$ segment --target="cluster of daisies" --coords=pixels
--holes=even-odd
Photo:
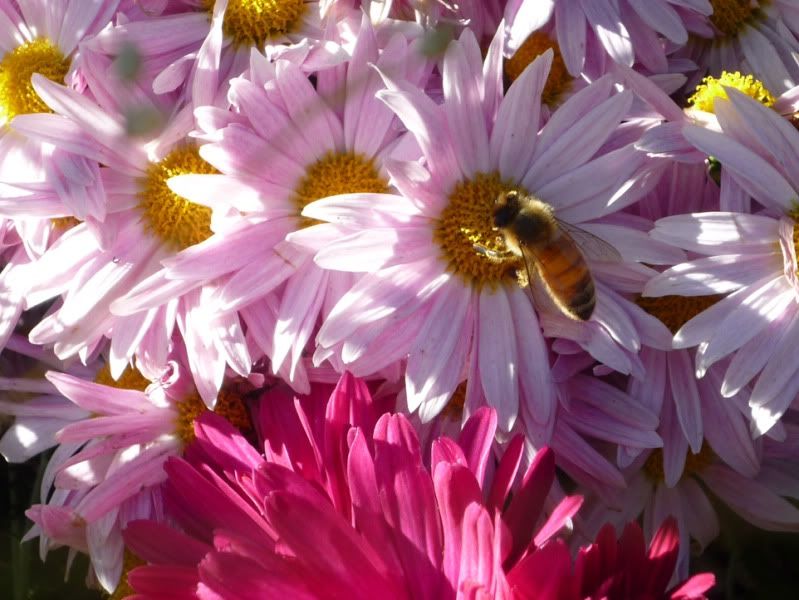
[[[50,451],[27,539],[37,538],[41,555],[60,545],[89,557],[88,582],[122,598],[601,598],[702,598],[715,579],[709,574],[691,575],[691,558],[719,535],[718,502],[767,531],[799,531],[799,417],[792,407],[799,394],[799,3],[785,0],[0,0],[0,411],[6,419],[0,452],[13,463]],[[574,238],[595,287],[595,307],[588,320],[572,317],[559,306],[539,267],[511,249],[495,224],[495,203],[509,191],[547,204],[560,227],[583,234]],[[592,253],[592,239],[615,252]]]

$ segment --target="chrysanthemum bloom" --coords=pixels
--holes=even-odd
[[[722,396],[730,397],[756,378],[749,401],[754,417],[753,430],[758,434],[768,431],[780,418],[799,393],[799,358],[793,350],[799,331],[799,314],[796,251],[794,233],[798,183],[794,166],[799,157],[799,132],[785,119],[756,101],[733,89],[728,89],[729,100],[716,101],[715,110],[722,133],[690,125],[683,127],[683,136],[700,150],[716,158],[737,186],[766,208],[757,214],[723,212],[676,215],[659,220],[651,236],[699,254],[702,258],[675,266],[655,278],[645,289],[646,296],[729,294],[686,323],[675,335],[675,346],[681,348],[696,346],[696,374],[700,377],[715,363],[726,356],[731,357],[721,385]]]
[[[0,401],[0,414],[14,416],[14,421],[0,438],[0,454],[9,462],[23,462],[57,444],[55,434],[67,424],[87,418],[89,413],[58,393],[54,386],[42,377],[35,377],[26,371],[10,373],[4,369],[5,376],[0,378],[0,388],[4,396]],[[2,359],[29,364],[33,358],[38,369],[53,368],[64,369],[64,365],[47,351],[28,342],[24,337],[14,334],[8,339],[8,344],[3,350]],[[94,369],[78,364],[69,366],[70,374],[80,376],[90,376]],[[68,455],[75,451],[77,446],[64,451]]]
[[[643,450],[662,447],[662,440],[656,432],[658,425],[658,413],[609,383],[585,373],[586,367],[595,364],[595,360],[583,352],[574,373],[565,371],[561,356],[553,366],[553,376],[556,381],[557,417],[545,426],[534,421],[523,405],[511,434],[522,433],[525,437],[525,457],[531,457],[546,444],[556,453],[559,467],[576,482],[589,489],[603,489],[607,486],[622,488],[626,486],[623,476],[615,464],[614,447]],[[441,433],[450,436],[457,435],[469,417],[487,404],[479,382],[468,381],[459,385],[447,405],[437,417],[427,422],[422,422],[418,415],[412,415],[411,420],[424,442]],[[403,390],[398,397],[398,409],[407,411],[406,395]]]
[[[799,83],[799,60],[796,55],[799,26],[796,20],[796,8],[794,0],[710,0],[713,10],[702,30],[698,28],[678,55],[689,57],[699,66],[695,79],[689,81],[689,90],[706,74],[718,77],[723,71],[751,73],[765,85],[776,96]]]
[[[620,282],[627,292],[633,280],[644,286],[635,259],[655,265],[681,259],[664,245],[653,245],[643,229],[637,229],[611,214],[637,200],[650,185],[647,156],[628,145],[606,147],[633,101],[630,92],[614,94],[610,78],[601,79],[568,99],[541,129],[539,122],[541,94],[552,58],[550,50],[535,60],[502,97],[500,33],[491,46],[484,68],[474,36],[467,30],[459,41],[451,43],[443,63],[444,103],[438,106],[420,90],[385,73],[390,89],[377,93],[416,137],[427,163],[391,162],[387,168],[401,194],[349,194],[318,201],[305,207],[304,216],[330,222],[292,235],[290,240],[334,239],[316,254],[316,263],[329,269],[368,272],[333,309],[317,336],[317,361],[334,355],[357,374],[366,374],[407,355],[406,387],[409,407],[427,420],[438,414],[463,378],[481,385],[488,403],[497,409],[502,430],[511,430],[522,402],[537,422],[546,425],[554,418],[554,393],[541,326],[548,335],[573,340],[602,362],[623,373],[641,369],[636,355],[646,314],[611,288]],[[589,322],[564,317],[539,286],[534,304],[518,278],[526,273],[525,262],[508,251],[494,226],[492,213],[498,195],[513,189],[531,195],[552,206],[557,219],[579,226],[612,244],[625,259],[618,262],[587,257],[597,285],[597,305]],[[333,235],[342,226],[357,230],[349,236]]]
[[[721,365],[715,366],[713,375],[697,382],[694,372],[694,351],[687,349],[673,349],[670,336],[665,345],[650,346],[645,343],[641,351],[641,358],[646,368],[646,376],[642,378],[630,377],[627,390],[637,402],[660,416],[658,431],[663,438],[665,479],[667,485],[674,485],[681,475],[687,452],[698,453],[707,442],[721,459],[747,476],[755,475],[759,465],[749,428],[748,390],[729,398],[723,398],[714,383],[721,378]],[[719,208],[719,189],[707,173],[703,164],[688,164],[675,162],[650,195],[630,209],[655,219],[669,215],[715,210]],[[670,295],[662,297],[638,297],[637,304],[664,324],[673,335],[691,318],[721,299],[721,295],[697,296]],[[625,447],[618,457],[622,467],[632,463],[640,450]]]
[[[80,64],[76,60],[79,42],[95,34],[108,24],[117,8],[118,0],[101,0],[88,5],[82,0],[54,0],[50,2],[30,2],[11,0],[3,3],[0,11],[0,98],[0,181],[32,179],[43,170],[42,157],[52,150],[36,144],[26,143],[25,139],[8,132],[7,125],[16,115],[51,111],[31,86],[31,77],[35,72],[60,83],[79,80]]]
[[[255,53],[249,76],[232,80],[229,97],[236,112],[206,111],[199,122],[213,127],[202,134],[212,141],[200,149],[201,156],[219,170],[220,174],[178,176],[168,183],[178,194],[227,216],[228,228],[208,240],[166,262],[166,278],[188,282],[210,274],[226,276],[214,300],[219,311],[235,315],[239,309],[252,337],[270,357],[275,371],[289,363],[291,382],[319,320],[352,284],[355,277],[346,273],[329,273],[313,263],[313,248],[350,230],[340,226],[324,240],[314,239],[311,249],[285,240],[288,235],[315,223],[299,214],[307,203],[336,194],[389,192],[386,164],[389,157],[417,158],[419,153],[412,140],[402,138],[391,111],[373,96],[383,83],[370,63],[420,83],[429,69],[425,58],[399,34],[391,38],[386,48],[380,48],[370,23],[364,18],[351,60],[334,72],[320,73],[317,90],[297,66],[283,59],[271,64]],[[276,321],[269,315],[271,301],[278,302]],[[148,299],[141,294],[140,306],[148,306]]]
[[[260,403],[265,416],[260,422],[266,459],[222,420],[207,414],[197,421],[197,442],[184,459],[167,462],[166,502],[184,532],[144,521],[130,524],[124,536],[130,549],[151,564],[131,571],[127,580],[142,598],[178,597],[199,592],[231,597],[242,593],[262,597],[341,597],[452,598],[467,593],[502,599],[512,596],[506,576],[519,561],[542,546],[564,526],[580,505],[580,497],[565,497],[545,520],[541,511],[555,475],[553,454],[544,449],[517,483],[522,437],[517,437],[495,466],[492,450],[496,419],[494,413],[484,408],[467,423],[459,442],[442,437],[433,444],[430,470],[423,465],[417,436],[404,415],[378,414],[365,385],[346,373],[330,398],[325,413],[302,400],[280,399],[265,394]]]
[[[108,215],[97,234],[89,221],[71,228],[39,259],[19,271],[16,282],[29,307],[61,294],[63,302],[31,331],[30,338],[34,343],[53,344],[58,357],[88,356],[107,338],[111,339],[109,359],[114,376],[119,374],[135,356],[152,370],[163,368],[172,343],[183,343],[199,391],[210,405],[219,389],[227,366],[244,376],[252,364],[237,316],[210,316],[203,301],[213,290],[213,275],[206,270],[201,280],[167,280],[160,261],[205,241],[211,236],[211,211],[175,194],[167,186],[167,179],[182,173],[211,173],[215,170],[199,157],[196,145],[185,136],[193,124],[177,117],[147,143],[127,135],[122,114],[106,112],[85,97],[36,75],[33,86],[58,115],[18,115],[13,126],[26,134],[57,145],[104,165],[93,174],[93,185],[108,206]],[[53,185],[34,187],[28,197],[48,207]],[[146,310],[136,304],[142,297],[150,302]],[[122,94],[125,90],[109,88],[108,93]]]
[[[725,71],[718,77],[706,76],[687,100],[687,105],[683,110],[668,96],[641,76],[633,71],[625,69],[623,73],[625,82],[654,113],[648,116],[656,121],[666,121],[648,129],[635,144],[637,148],[654,157],[663,157],[684,163],[704,163],[708,157],[685,139],[682,129],[685,124],[694,124],[718,131],[719,125],[714,112],[715,100],[727,98],[726,88],[733,88],[771,108],[780,114],[791,117],[799,110],[799,86],[795,86],[776,96],[760,81],[751,75]],[[722,186],[721,207],[727,210],[748,210],[749,200],[724,170],[717,176]],[[697,212],[697,211],[676,211],[672,212]]]
[[[449,0],[380,0],[363,4],[368,4],[368,12],[373,23],[380,23],[388,19],[413,20],[429,30],[440,27],[443,33],[447,27],[468,27],[475,35],[478,40],[484,40],[488,43],[495,33],[498,25],[502,18],[503,6],[506,0],[483,0],[479,2],[453,2]]]
[[[151,11],[152,17],[124,23],[106,30],[87,45],[94,52],[115,57],[126,48],[133,47],[142,61],[143,77],[157,94],[176,92],[195,107],[217,104],[225,98],[228,80],[241,74],[248,66],[252,49],[276,57],[285,54],[311,70],[341,62],[345,58],[336,29],[336,20],[347,16],[347,11],[331,10],[338,4],[347,4],[336,0],[205,0],[183,0],[176,5]]]
[[[101,585],[110,592],[116,587],[123,565],[123,546],[120,533],[129,520],[145,518],[164,519],[160,484],[166,477],[162,467],[168,457],[181,454],[185,445],[194,438],[193,420],[207,408],[175,364],[159,381],[152,383],[133,370],[114,383],[106,369],[98,374],[97,383],[52,371],[46,376],[60,393],[74,403],[76,410],[84,410],[84,417],[65,426],[56,435],[59,446],[50,461],[42,487],[43,504],[34,506],[25,513],[36,523],[25,539],[41,536],[40,548],[43,556],[49,548],[65,545],[89,554],[93,571]],[[250,422],[240,396],[233,391],[220,393],[216,410],[238,426],[248,428]]]
[[[661,35],[676,45],[686,44],[688,33],[712,10],[708,0],[651,0],[644,2],[633,0],[620,0],[616,2],[590,2],[575,0],[510,0],[504,8],[508,31],[508,51],[512,53],[517,51],[534,31],[544,28],[550,29],[557,39],[567,70],[575,77],[586,71],[596,71],[588,62],[604,63],[604,55],[622,65],[631,66],[637,61],[653,72],[666,72],[668,67]],[[595,76],[605,72],[600,70]]]
[[[698,600],[706,598],[705,592],[715,585],[715,576],[709,573],[697,574],[667,590],[676,566],[681,543],[675,520],[670,517],[662,523],[652,539],[647,550],[641,529],[635,521],[627,524],[618,540],[613,527],[607,524],[597,535],[596,541],[580,548],[573,565],[569,550],[561,540],[556,540],[538,552],[528,555],[509,579],[515,597],[529,599],[558,598],[562,600],[594,599],[623,600],[643,599]]]
[[[608,521],[620,527],[642,515],[645,537],[650,540],[657,525],[671,515],[677,520],[680,538],[680,553],[677,572],[682,578],[688,574],[690,541],[695,540],[700,551],[719,535],[719,521],[711,499],[718,499],[744,519],[758,527],[771,531],[799,531],[799,511],[792,502],[797,498],[796,475],[786,471],[785,451],[763,452],[761,469],[755,476],[751,472],[752,457],[745,458],[751,473],[745,474],[738,471],[739,464],[731,466],[719,457],[708,444],[704,444],[697,454],[688,453],[679,480],[672,484],[666,482],[667,454],[672,449],[657,450],[639,456],[627,470],[629,487],[623,491],[607,490],[600,499],[591,499],[581,517],[578,530],[589,540]],[[764,447],[777,446],[784,443],[764,437]],[[789,431],[788,445],[796,442],[795,431]],[[740,437],[731,427],[728,435]],[[719,418],[728,419],[719,411]]]
[[[85,88],[83,78],[84,70],[79,45],[107,25],[117,9],[118,0],[101,0],[88,5],[82,0],[54,0],[50,2],[21,2],[10,0],[0,4],[0,143],[0,182],[38,182],[49,180],[55,182],[52,201],[61,203],[58,217],[104,219],[105,207],[87,187],[86,181],[97,169],[92,162],[46,143],[23,136],[9,128],[9,123],[17,115],[52,112],[33,87],[30,79],[34,73],[81,90]],[[9,197],[22,196],[26,192],[3,187],[1,191],[0,215],[11,219],[27,255],[19,255],[11,263],[19,264],[28,258],[38,256],[71,224],[66,220],[52,221],[37,214],[37,207],[20,208],[19,203],[8,201]],[[10,295],[19,307],[18,293],[13,294],[2,276],[0,296],[1,312],[10,310]],[[0,326],[0,339],[9,333]]]

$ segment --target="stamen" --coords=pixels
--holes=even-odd
[[[768,3],[764,1],[754,4],[749,0],[710,0],[713,10],[710,20],[717,29],[726,37],[734,37],[749,23],[757,19],[761,15],[760,7]]]
[[[300,30],[302,19],[307,8],[305,0],[229,0],[225,13],[223,23],[223,31],[226,37],[230,39],[235,47],[261,47],[268,41],[279,38],[291,33],[295,33]],[[204,0],[204,8],[211,13],[215,0]]]
[[[687,452],[682,478],[700,474],[705,468],[714,462],[715,454],[707,443],[704,443],[696,455],[691,452]],[[643,467],[643,471],[653,482],[662,483],[665,478],[665,474],[662,449],[654,449],[648,457]]]
[[[174,193],[167,185],[167,180],[175,176],[185,174],[212,174],[218,172],[201,158],[196,147],[188,146],[174,150],[159,162],[151,165],[142,181],[139,199],[139,206],[142,211],[144,224],[150,232],[176,251],[182,250],[210,238],[211,209],[194,203]]]
[[[31,82],[32,74],[38,73],[51,80],[63,84],[71,63],[52,42],[46,38],[38,38],[32,41],[26,42],[5,54],[0,62],[0,120],[6,123],[18,114],[43,113],[52,112],[35,91]]]
[[[692,296],[682,296],[670,295],[658,297],[647,297],[639,296],[636,300],[636,304],[665,324],[672,333],[676,333],[685,323],[720,300],[724,295]]]
[[[242,397],[236,391],[223,389],[219,392],[214,409],[215,413],[223,417],[235,427],[242,431],[248,431],[252,429],[252,423]],[[178,415],[176,425],[176,433],[185,445],[195,440],[194,421],[208,409],[198,393],[194,392],[176,404]]]
[[[51,219],[51,222],[55,228],[61,231],[65,231],[81,223],[81,221],[76,218],[71,216],[63,217],[55,218]]]
[[[299,213],[310,203],[325,197],[347,193],[387,193],[389,190],[387,181],[380,175],[372,160],[354,152],[335,152],[331,151],[305,170],[307,171],[296,187],[292,199]],[[318,224],[317,220],[301,217],[301,227]]]
[[[556,42],[543,32],[537,31],[529,36],[512,57],[506,60],[504,64],[504,71],[510,81],[515,81],[529,64],[538,56],[551,48],[554,52],[552,64],[542,95],[542,102],[550,106],[554,106],[565,92],[569,90],[573,80],[566,67]]]
[[[794,248],[794,252],[797,257],[799,257],[799,226],[796,225],[799,223],[799,208],[789,211],[788,216],[794,220],[794,225],[792,233],[792,236]],[[799,269],[796,273],[799,278]]]
[[[107,362],[95,375],[94,382],[98,384],[103,385],[117,389],[144,391],[152,382],[144,377],[137,369],[130,367],[126,368],[118,379],[113,379],[110,372],[110,366]]]
[[[500,193],[520,188],[509,181],[502,181],[498,173],[477,173],[471,180],[459,182],[449,196],[449,203],[439,217],[433,236],[442,250],[442,258],[448,266],[449,271],[461,277],[466,283],[479,289],[486,285],[492,288],[517,281],[517,272],[524,272],[524,264],[518,256],[509,252],[502,237],[493,225],[493,212],[496,199]]]
[[[739,72],[732,73],[724,71],[719,78],[709,76],[704,78],[701,84],[696,87],[696,91],[688,100],[688,104],[699,110],[714,113],[714,99],[719,98],[724,99],[728,97],[725,87],[730,87],[738,90],[768,107],[774,106],[776,100],[769,90],[758,80],[751,75],[744,76]]]
[[[463,412],[465,406],[467,382],[463,380],[456,388],[449,401],[442,410],[440,414],[440,417],[449,419],[453,421],[459,422],[462,420]]]
[[[114,591],[108,598],[108,600],[121,600],[130,596],[134,596],[136,592],[129,583],[128,578],[128,574],[135,568],[146,565],[147,563],[132,553],[129,549],[125,548],[123,556],[123,568],[119,583]]]

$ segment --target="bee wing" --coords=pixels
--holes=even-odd
[[[610,262],[622,262],[623,258],[615,247],[606,241],[587,231],[575,225],[556,219],[562,233],[572,239],[587,259]]]

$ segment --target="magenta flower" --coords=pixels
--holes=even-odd
[[[558,540],[525,558],[510,575],[509,580],[515,598],[535,599],[556,598],[563,600],[605,599],[610,600],[645,600],[656,599],[683,600],[698,600],[706,598],[705,592],[715,585],[715,577],[709,573],[698,574],[668,589],[675,568],[680,540],[674,518],[665,520],[655,533],[647,552],[641,528],[634,522],[630,522],[618,538],[612,526],[606,525],[596,537],[596,541],[579,549],[574,564],[565,543]]]
[[[534,553],[564,526],[580,505],[580,497],[565,497],[542,522],[541,511],[555,475],[552,452],[542,451],[516,485],[522,438],[515,439],[495,466],[491,455],[496,419],[492,411],[483,409],[468,422],[458,443],[442,437],[433,444],[430,471],[423,465],[417,436],[403,415],[379,415],[365,385],[346,373],[330,398],[324,415],[318,402],[265,393],[260,403],[265,459],[225,422],[208,414],[197,422],[197,442],[184,459],[168,461],[167,503],[185,533],[144,521],[130,524],[124,536],[134,553],[152,564],[132,571],[127,580],[143,598],[203,590],[232,597],[245,590],[266,596],[317,597],[333,594],[366,598],[375,593],[394,598],[446,598],[473,592],[499,598],[511,596],[505,573],[527,555]]]

